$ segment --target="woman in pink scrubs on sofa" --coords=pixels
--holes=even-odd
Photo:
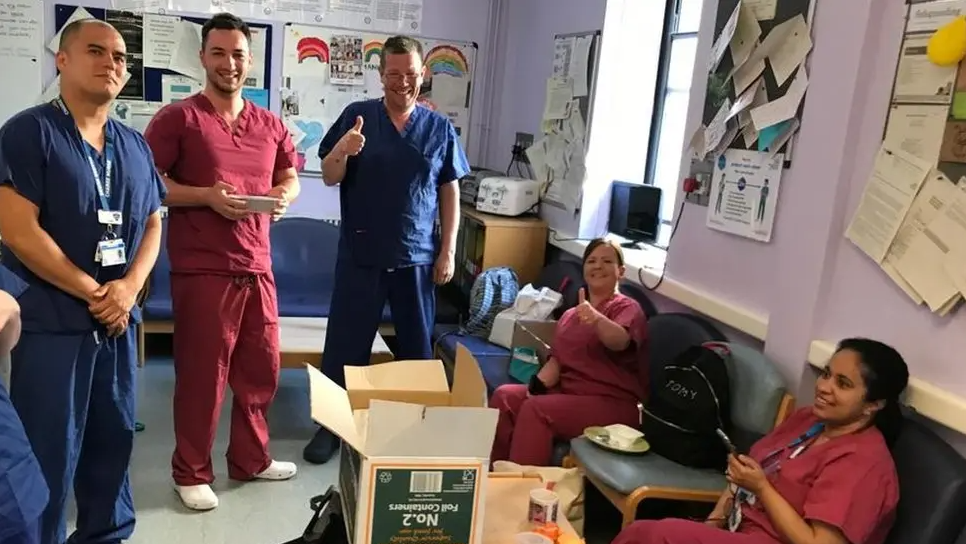
[[[893,348],[876,341],[859,338],[843,340],[816,384],[813,406],[801,409],[751,448],[749,455],[730,456],[727,476],[732,485],[726,489],[706,523],[682,520],[639,521],[624,529],[613,544],[882,544],[893,525],[899,494],[898,478],[889,448],[896,439],[903,420],[898,399],[908,383],[908,369],[902,357]]]
[[[512,384],[500,386],[494,393],[488,404],[500,412],[491,461],[507,460],[524,465],[546,466],[551,463],[554,440],[568,440],[580,435],[586,427],[622,423],[634,427],[639,427],[638,403],[643,401],[647,385],[647,327],[645,315],[637,301],[618,293],[618,283],[625,271],[622,250],[614,242],[596,238],[588,244],[583,257],[583,274],[586,285],[580,292],[578,304],[564,313],[557,324],[550,358],[528,385]]]

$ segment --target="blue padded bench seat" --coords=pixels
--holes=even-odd
[[[597,446],[585,438],[579,437],[570,441],[571,453],[582,461],[585,466],[593,466],[595,476],[605,485],[625,495],[629,494],[642,486],[682,488],[700,491],[721,492],[727,485],[725,475],[719,471],[694,469],[670,461],[660,456],[651,454],[635,455],[618,455]]]
[[[501,385],[509,383],[516,383],[508,374],[511,353],[509,349],[491,343],[480,337],[469,335],[461,335],[457,333],[458,325],[436,325],[433,336],[436,341],[436,345],[445,360],[454,362],[457,343],[461,343],[472,353],[479,363],[488,391],[488,395],[492,395],[493,391]]]

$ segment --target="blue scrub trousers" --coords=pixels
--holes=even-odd
[[[40,540],[41,528],[41,520],[37,519],[28,527],[24,530],[15,534],[0,538],[0,544],[38,544],[42,541]]]
[[[323,351],[322,369],[326,376],[344,387],[344,365],[364,366],[369,364],[373,342],[382,318],[383,310],[388,299],[397,342],[396,360],[432,359],[431,333],[435,321],[436,303],[432,264],[409,266],[391,269],[358,266],[342,256],[337,262],[335,282]]]
[[[19,414],[27,435],[50,489],[50,499],[40,523],[40,544],[64,544],[66,535],[66,506],[72,483],[77,506],[77,529],[66,542],[70,544],[118,543],[129,538],[134,531],[135,517],[128,472],[134,439],[136,388],[136,334],[133,326],[118,338],[107,338],[102,334],[55,334],[24,332],[12,355],[11,399]]]

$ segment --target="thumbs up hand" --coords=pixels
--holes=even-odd
[[[596,324],[601,315],[590,303],[587,299],[585,288],[580,288],[578,295],[578,302],[575,308],[577,315],[581,322],[590,325]]]
[[[365,138],[362,132],[364,121],[363,116],[358,116],[353,127],[342,137],[339,144],[343,151],[348,156],[356,156],[361,152],[365,144]]]

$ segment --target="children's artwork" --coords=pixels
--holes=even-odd
[[[361,33],[308,25],[287,25],[284,41],[282,89],[281,93],[282,115],[293,136],[300,136],[296,146],[305,172],[316,173],[321,172],[321,162],[318,156],[318,146],[328,129],[338,118],[345,106],[356,101],[383,97],[383,86],[379,71],[384,43],[388,35]],[[427,75],[421,88],[419,101],[422,105],[447,116],[454,125],[464,145],[468,144],[469,136],[473,71],[477,47],[471,43],[421,39]]]

